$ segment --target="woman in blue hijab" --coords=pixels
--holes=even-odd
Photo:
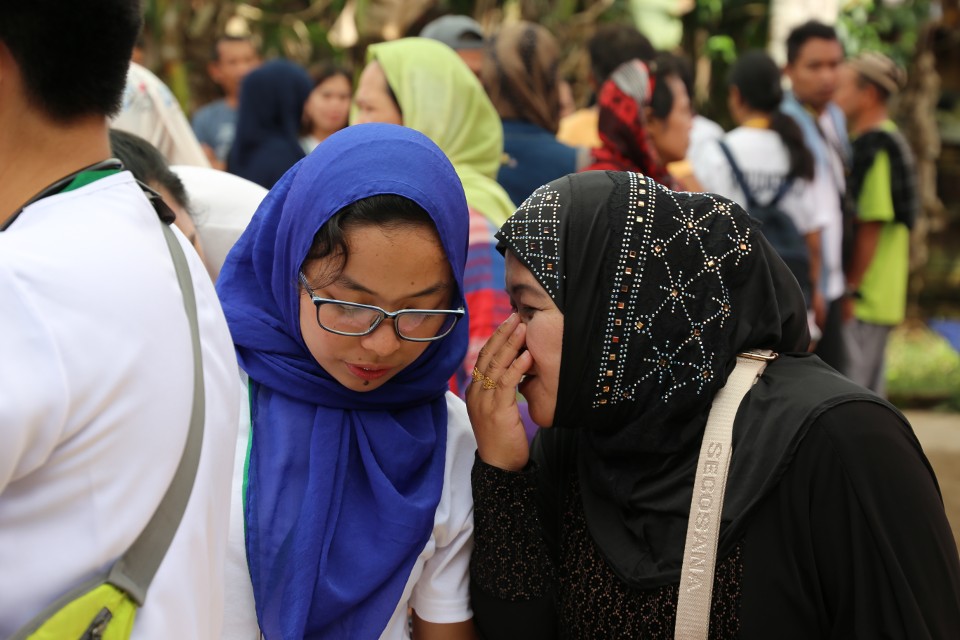
[[[305,155],[299,141],[304,106],[314,84],[305,70],[294,62],[278,59],[264,64],[247,75],[243,80],[239,101],[236,133],[228,158],[228,171],[270,189],[286,171]]]
[[[465,355],[468,331],[462,281],[468,233],[468,212],[463,190],[451,163],[429,139],[414,130],[392,125],[370,124],[343,129],[288,171],[269,193],[225,263],[217,287],[249,387],[249,444],[240,442],[227,568],[227,612],[223,637],[276,640],[409,638],[408,611],[413,609],[413,637],[471,638],[472,628],[467,579],[473,525],[470,477],[475,445],[463,403],[447,390],[447,382]]]

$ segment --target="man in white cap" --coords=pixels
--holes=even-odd
[[[893,327],[904,320],[908,277],[910,232],[919,208],[914,160],[911,151],[888,114],[887,101],[902,88],[905,82],[905,73],[889,58],[874,51],[858,55],[842,68],[835,100],[845,113],[853,141],[852,167],[847,185],[857,207],[851,254],[846,269],[846,297],[844,301],[844,330],[848,356],[844,373],[856,382],[884,395],[884,354],[888,335]]]

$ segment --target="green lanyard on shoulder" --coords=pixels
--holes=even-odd
[[[7,221],[0,226],[0,233],[9,228],[20,215],[24,209],[44,198],[64,192],[78,189],[104,177],[118,173],[124,169],[121,162],[113,158],[96,163],[64,177],[47,186],[21,206]]]
[[[83,171],[76,175],[73,179],[60,193],[64,193],[78,189],[88,185],[102,178],[120,173],[121,169],[117,168],[109,168],[107,169],[99,170]]]

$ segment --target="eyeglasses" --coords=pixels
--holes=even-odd
[[[390,313],[379,307],[375,306],[318,297],[308,285],[305,276],[300,272],[299,278],[302,285],[316,306],[318,325],[326,331],[339,335],[355,337],[367,335],[375,331],[385,318],[393,319],[396,334],[401,339],[414,342],[429,342],[441,339],[448,335],[465,313],[464,309],[446,310],[404,309]]]

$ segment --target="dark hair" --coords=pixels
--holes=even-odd
[[[599,88],[621,64],[633,59],[649,62],[656,56],[656,51],[648,39],[632,26],[616,24],[607,24],[599,26],[586,45],[590,57],[591,71]]]
[[[694,67],[690,59],[687,56],[673,55],[673,61],[677,69],[677,74],[685,86],[691,103],[691,108],[693,108],[693,103],[695,91],[695,78]]]
[[[402,119],[403,115],[403,110],[395,93],[392,87],[389,82],[389,80],[385,78],[385,84],[387,93],[396,108]]]
[[[650,72],[654,80],[654,89],[650,101],[650,107],[654,117],[660,120],[667,118],[673,109],[673,92],[667,82],[668,78],[675,77],[682,81],[683,77],[677,57],[671,54],[661,53],[650,65]]]
[[[311,66],[308,71],[314,89],[329,79],[338,76],[344,76],[353,91],[353,77],[347,68],[331,61],[327,61]],[[313,124],[304,111],[300,131],[301,136],[310,135]]]
[[[358,200],[344,207],[328,220],[316,233],[308,253],[301,266],[301,271],[310,262],[334,257],[329,268],[324,272],[324,283],[316,283],[316,287],[321,287],[334,281],[339,275],[348,260],[349,250],[346,240],[346,232],[353,228],[368,226],[384,227],[391,229],[413,226],[425,226],[435,230],[435,224],[427,212],[419,205],[406,197],[393,194],[378,194]]]
[[[389,96],[401,117],[402,119],[403,110],[386,74],[386,70],[383,66],[383,63],[375,59],[370,62],[376,62],[379,64],[384,75],[384,82],[388,96]]]
[[[213,62],[219,62],[219,44],[227,42],[244,42],[248,43],[255,48],[252,37],[245,35],[241,36],[229,35],[224,34],[220,36],[215,40],[211,50],[210,60]]]
[[[112,154],[123,163],[124,167],[131,172],[136,179],[148,185],[152,183],[162,185],[180,205],[190,213],[190,203],[186,190],[179,176],[170,169],[164,157],[154,146],[144,139],[136,135],[112,128],[109,135]]]
[[[729,73],[729,84],[737,89],[743,102],[750,108],[768,114],[771,129],[778,133],[790,156],[790,176],[803,179],[812,180],[814,175],[814,162],[812,154],[806,145],[802,131],[794,120],[782,112],[779,107],[783,99],[780,70],[772,58],[763,51],[754,50],[741,55]]]
[[[55,121],[66,123],[87,116],[111,116],[119,110],[134,44],[141,29],[140,0],[99,0],[95,2],[65,2],[59,0],[0,1],[0,40],[10,51],[18,66],[29,102]]]
[[[811,20],[800,25],[792,30],[789,35],[786,42],[788,64],[794,63],[797,59],[803,46],[810,40],[815,39],[819,39],[833,41],[839,41],[836,31],[833,27],[814,20]]]
[[[352,87],[353,79],[351,72],[346,67],[331,61],[327,61],[311,66],[309,72],[314,87],[318,86],[327,80],[333,77],[340,76],[344,77]]]
[[[728,78],[729,84],[737,88],[744,103],[753,109],[769,113],[778,108],[783,99],[783,91],[781,85],[781,72],[771,57],[761,50],[752,50],[741,55],[731,69]]]

